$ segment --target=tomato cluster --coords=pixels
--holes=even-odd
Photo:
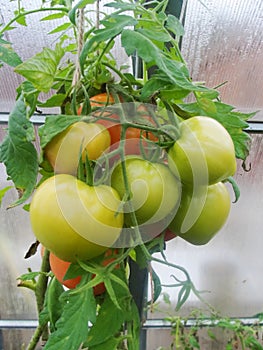
[[[223,181],[234,174],[236,170],[236,162],[234,145],[230,136],[224,127],[217,121],[208,117],[198,116],[188,119],[181,123],[180,130],[180,137],[169,150],[169,165],[174,174],[179,177],[183,185],[182,198],[179,208],[169,227],[176,234],[192,244],[200,245],[208,243],[215,234],[220,230],[227,220],[230,211],[231,201],[228,191]]]
[[[64,277],[69,265],[79,260],[89,260],[103,254],[107,255],[110,247],[127,248],[149,241],[160,235],[166,240],[179,236],[191,243],[198,245],[207,243],[224,225],[230,210],[230,196],[223,181],[234,174],[236,169],[235,151],[231,137],[220,123],[210,117],[193,117],[180,123],[179,138],[168,144],[161,145],[157,123],[147,112],[147,107],[137,104],[134,109],[137,116],[123,126],[121,116],[104,106],[114,104],[112,95],[100,94],[90,99],[92,120],[81,119],[55,136],[44,148],[44,156],[53,168],[55,174],[41,183],[34,193],[30,207],[30,218],[33,231],[38,241],[51,252],[50,257],[51,269],[59,281],[69,288],[74,288],[81,280],[80,276],[65,282]],[[95,174],[102,177],[100,182],[93,181]],[[148,145],[154,146],[154,152],[148,152]],[[80,167],[82,171],[82,179],[78,178]],[[98,286],[99,291],[104,292],[104,286]],[[105,258],[104,265],[110,260]],[[93,175],[91,183],[89,173]]]

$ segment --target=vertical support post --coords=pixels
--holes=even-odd
[[[139,311],[139,314],[142,321],[147,317],[145,312],[145,308],[147,300],[148,284],[148,272],[146,268],[142,269],[133,261],[131,259],[130,264],[130,274],[129,287],[132,295]],[[181,19],[183,25],[184,25],[185,19],[186,6],[187,0],[169,0],[166,10],[166,14],[171,14],[180,19]],[[141,61],[138,57],[134,57],[133,66],[134,73],[138,78],[142,78],[142,66]],[[147,329],[141,329],[140,338],[140,350],[147,350]],[[153,73],[155,67],[148,72],[149,76]],[[181,47],[181,41],[178,46]]]

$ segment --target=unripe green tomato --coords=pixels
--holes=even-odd
[[[73,262],[77,259],[84,260],[93,258],[101,254],[114,244],[120,233],[123,225],[123,214],[118,212],[120,204],[120,199],[118,193],[112,188],[106,185],[90,186],[70,175],[59,174],[52,177],[43,182],[37,189],[34,194],[30,206],[30,218],[32,229],[38,241],[45,247],[61,259],[66,261]]]
[[[225,185],[221,182],[208,186],[203,186],[195,189],[183,188],[181,202],[178,211],[169,226],[170,230],[174,232],[183,239],[195,245],[202,245],[208,243],[223,226],[228,218],[231,206],[231,201],[229,193]]]
[[[170,168],[174,173],[184,184],[191,185],[206,185],[215,183],[224,180],[230,176],[233,176],[236,170],[236,162],[234,145],[231,137],[226,129],[219,122],[212,118],[201,116],[196,116],[183,121],[180,125],[180,130],[181,136],[168,151],[169,158],[168,163]]]
[[[103,152],[109,148],[111,141],[110,135],[107,129],[102,125],[95,123],[88,123],[81,121],[73,124],[65,130],[54,137],[45,147],[44,152],[46,158],[52,166],[56,174],[67,174],[76,175],[80,158],[85,162],[87,154],[89,160],[95,160],[101,156]]]
[[[174,211],[179,201],[181,193],[181,186],[170,170],[166,165],[158,163],[154,163],[135,156],[127,156],[125,162],[127,177],[131,191],[131,202],[133,206],[137,220],[139,224],[145,223],[150,224],[156,223],[161,220]],[[116,189],[122,198],[125,196],[125,186],[121,163],[118,163],[112,172],[111,183],[112,187]],[[128,226],[132,225],[130,216],[128,213],[125,217],[125,221]],[[128,206],[126,207],[129,211]]]

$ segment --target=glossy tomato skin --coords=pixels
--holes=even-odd
[[[181,189],[180,184],[168,168],[164,164],[158,163],[152,163],[136,156],[126,157],[125,163],[127,175],[131,191],[132,198],[131,200],[134,208],[138,223],[157,224],[175,209],[179,201]],[[112,172],[111,181],[112,186],[117,190],[122,198],[125,194],[125,188],[121,163],[118,163]],[[130,224],[130,216],[125,217],[126,223]],[[161,229],[158,233],[162,231]]]
[[[30,219],[33,232],[40,243],[62,260],[73,262],[77,259],[83,260],[90,259],[99,255],[111,247],[120,234],[123,224],[123,214],[118,212],[120,201],[118,193],[112,188],[106,185],[94,186],[90,186],[70,175],[60,174],[52,177],[43,182],[37,189],[34,194],[30,206]]]
[[[58,258],[58,257],[51,252],[50,251],[49,259],[51,271],[53,272],[58,281],[66,287],[70,289],[74,289],[80,282],[81,280],[81,276],[78,276],[74,278],[66,280],[64,280],[64,277],[71,264],[71,263]]]
[[[231,201],[229,193],[226,187],[221,181],[207,187],[205,186],[198,188],[194,195],[192,189],[186,188],[183,189],[181,202],[178,210],[174,218],[170,224],[169,229],[185,240],[195,245],[203,245],[209,242],[214,236],[224,225],[228,217],[231,206]]]
[[[84,163],[87,155],[90,160],[95,160],[101,156],[103,152],[108,151],[111,142],[110,135],[105,127],[96,123],[88,123],[80,121],[75,123],[62,132],[55,136],[47,145],[44,150],[45,156],[46,158],[52,166],[56,174],[67,174],[76,175],[78,167],[80,151],[83,149],[82,154],[82,160]]]
[[[234,144],[227,130],[218,122],[213,118],[201,116],[196,116],[181,122],[180,127],[181,136],[169,150],[169,166],[176,176],[184,183],[191,186],[194,182],[199,185],[213,184],[224,180],[235,173],[236,169],[236,162]]]

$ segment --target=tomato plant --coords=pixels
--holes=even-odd
[[[226,187],[221,181],[217,183],[209,186],[204,186],[193,189],[191,189],[184,187],[182,193],[182,199],[178,211],[169,226],[170,230],[174,232],[183,239],[195,245],[202,245],[208,243],[223,226],[228,218],[231,206],[231,201],[229,193]]]
[[[110,145],[110,136],[107,130],[101,125],[93,123],[88,123],[80,121],[73,124],[53,138],[46,146],[44,150],[46,158],[49,161],[53,168],[55,173],[77,175],[78,163],[81,158],[84,163],[87,155],[90,160],[95,160],[101,156],[103,152],[107,151]]]
[[[123,214],[118,211],[120,200],[117,192],[112,188],[106,185],[94,186],[90,186],[70,175],[60,174],[47,179],[39,186],[34,195],[30,207],[30,218],[33,231],[40,243],[64,261],[76,261],[76,259],[89,259],[99,255],[105,251],[113,244],[120,234],[123,223]]]
[[[188,272],[182,267],[167,260],[163,242],[178,235],[194,244],[205,244],[218,232],[227,218],[230,207],[229,195],[223,182],[236,172],[236,157],[245,160],[249,152],[250,138],[245,130],[252,115],[234,111],[234,107],[222,102],[217,89],[212,89],[192,80],[190,72],[180,50],[180,44],[184,29],[178,18],[166,11],[169,0],[152,1],[150,7],[139,1],[115,1],[109,5],[110,12],[101,10],[97,0],[96,17],[90,7],[95,1],[54,0],[44,0],[40,8],[28,11],[19,5],[14,17],[0,28],[1,63],[9,64],[24,82],[17,88],[16,103],[9,117],[6,137],[0,146],[0,161],[4,163],[8,177],[19,191],[18,199],[9,206],[21,205],[32,197],[29,212],[30,222],[37,241],[29,248],[30,256],[39,242],[47,248],[42,260],[41,271],[27,274],[21,278],[21,284],[35,292],[40,323],[26,350],[35,350],[43,333],[47,338],[44,350],[108,349],[124,348],[138,350],[140,345],[141,310],[137,309],[131,285],[137,280],[132,271],[130,261],[150,272],[151,297],[150,306],[157,300],[161,292],[162,283],[150,263],[158,263],[180,271],[180,278],[175,277],[178,290],[177,310],[184,304],[191,292],[199,297]],[[46,48],[23,62],[3,35],[16,25],[26,24],[27,17],[34,13],[43,13],[50,12],[43,20],[52,21],[59,18],[67,21],[53,30],[49,34],[61,33],[54,48]],[[65,290],[55,278],[50,279],[48,252],[55,275],[54,256],[63,261],[64,268],[75,262],[84,272],[80,283],[72,290]],[[123,237],[126,245],[122,245],[116,261],[106,267],[95,262],[112,247],[120,247]],[[129,71],[118,63],[113,47],[118,41],[126,55],[134,59]],[[54,107],[60,109],[56,115],[43,115],[43,126],[35,127],[32,116],[37,111]],[[105,292],[101,298],[94,298],[93,286],[101,286]],[[138,241],[125,240],[127,232],[135,233]],[[141,77],[138,73],[137,62],[142,63]],[[85,114],[89,101],[92,113]],[[57,278],[63,283],[65,271]],[[154,256],[159,251],[160,258]]]
[[[175,174],[183,183],[190,184],[196,183],[197,185],[202,184],[212,184],[226,179],[234,174],[236,170],[236,162],[234,145],[230,135],[224,127],[216,120],[208,117],[200,116],[196,116],[183,121],[180,125],[180,137],[169,150],[169,166]]]

